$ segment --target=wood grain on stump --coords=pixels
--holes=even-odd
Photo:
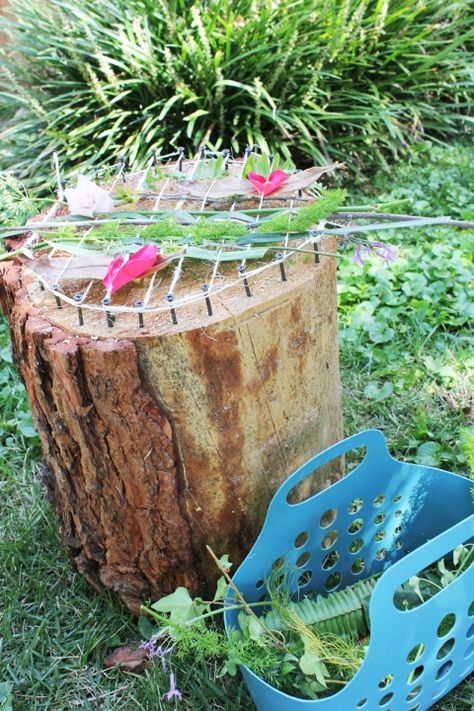
[[[342,422],[338,357],[335,260],[323,256],[319,265],[312,259],[291,265],[288,282],[282,282],[276,269],[259,285],[254,285],[252,299],[233,289],[213,299],[213,314],[182,309],[177,327],[161,314],[147,317],[146,328],[140,331],[132,314],[120,314],[113,329],[108,329],[101,314],[84,314],[85,325],[79,329],[75,309],[70,305],[58,310],[50,294],[39,291],[38,284],[21,263],[3,262],[0,268],[0,295],[3,310],[10,320],[15,362],[26,387],[45,456],[49,496],[59,517],[61,538],[78,568],[96,588],[109,587],[135,612],[141,601],[170,593],[180,584],[201,594],[217,575],[205,551],[205,543],[237,564],[249,549],[260,530],[269,500],[280,483],[301,463],[342,436]],[[334,251],[333,237],[325,236],[322,249]]]

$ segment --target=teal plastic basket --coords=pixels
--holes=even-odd
[[[394,604],[394,593],[402,583],[474,536],[474,520],[470,480],[435,468],[399,462],[389,455],[382,432],[371,430],[350,437],[314,457],[299,469],[280,487],[270,504],[263,528],[255,544],[232,579],[249,603],[266,598],[265,582],[274,567],[284,560],[288,589],[295,595],[313,591],[324,594],[335,589],[341,589],[375,573],[382,572],[372,594],[369,610],[371,635],[366,658],[354,678],[338,693],[320,700],[302,700],[278,691],[245,667],[241,670],[258,711],[361,711],[426,711],[474,670],[474,566],[468,567],[454,582],[423,604],[408,611],[399,610]],[[359,447],[367,447],[367,452],[361,464],[334,485],[300,503],[290,504],[287,497],[298,483],[332,459]],[[225,614],[226,629],[238,628],[238,611],[227,610]],[[413,651],[423,644],[423,652],[413,661]],[[228,602],[235,602],[229,589]]]

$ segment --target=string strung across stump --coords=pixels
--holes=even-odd
[[[205,545],[239,563],[259,533],[269,500],[282,481],[303,462],[342,437],[342,421],[337,332],[336,259],[338,245],[356,244],[355,259],[361,263],[371,250],[387,261],[394,258],[394,248],[379,239],[384,229],[432,224],[470,225],[445,218],[423,218],[343,205],[344,191],[324,189],[319,178],[337,166],[297,171],[293,165],[250,146],[242,158],[203,149],[191,160],[179,149],[163,157],[152,156],[145,170],[129,173],[124,158],[107,174],[64,183],[57,155],[53,161],[58,183],[58,201],[25,225],[0,226],[8,252],[0,257],[0,301],[11,327],[14,360],[26,387],[43,449],[47,490],[58,517],[61,537],[75,564],[94,587],[112,589],[136,612],[143,600],[160,598],[182,584],[194,594],[205,594],[215,583],[215,571],[205,552]],[[317,475],[316,488],[324,488],[342,474],[338,460]]]

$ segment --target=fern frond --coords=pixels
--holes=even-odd
[[[314,202],[306,206],[299,209],[296,215],[292,217],[290,212],[284,212],[277,215],[273,218],[264,222],[257,231],[260,232],[292,232],[303,233],[313,228],[323,219],[328,217],[338,209],[344,202],[347,192],[343,189],[335,189],[333,190],[323,190],[319,198]]]
[[[320,633],[337,635],[344,638],[355,639],[368,635],[367,611],[369,600],[379,576],[374,576],[342,590],[331,593],[326,597],[319,595],[314,599],[306,597],[301,602],[289,602],[289,609],[293,612],[307,625],[315,626]],[[264,624],[272,630],[285,630],[285,625],[277,611],[273,609],[263,617]]]

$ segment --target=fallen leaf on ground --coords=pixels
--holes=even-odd
[[[149,657],[147,649],[136,648],[126,645],[116,649],[103,660],[103,667],[107,669],[119,667],[122,670],[138,673],[144,670]]]

